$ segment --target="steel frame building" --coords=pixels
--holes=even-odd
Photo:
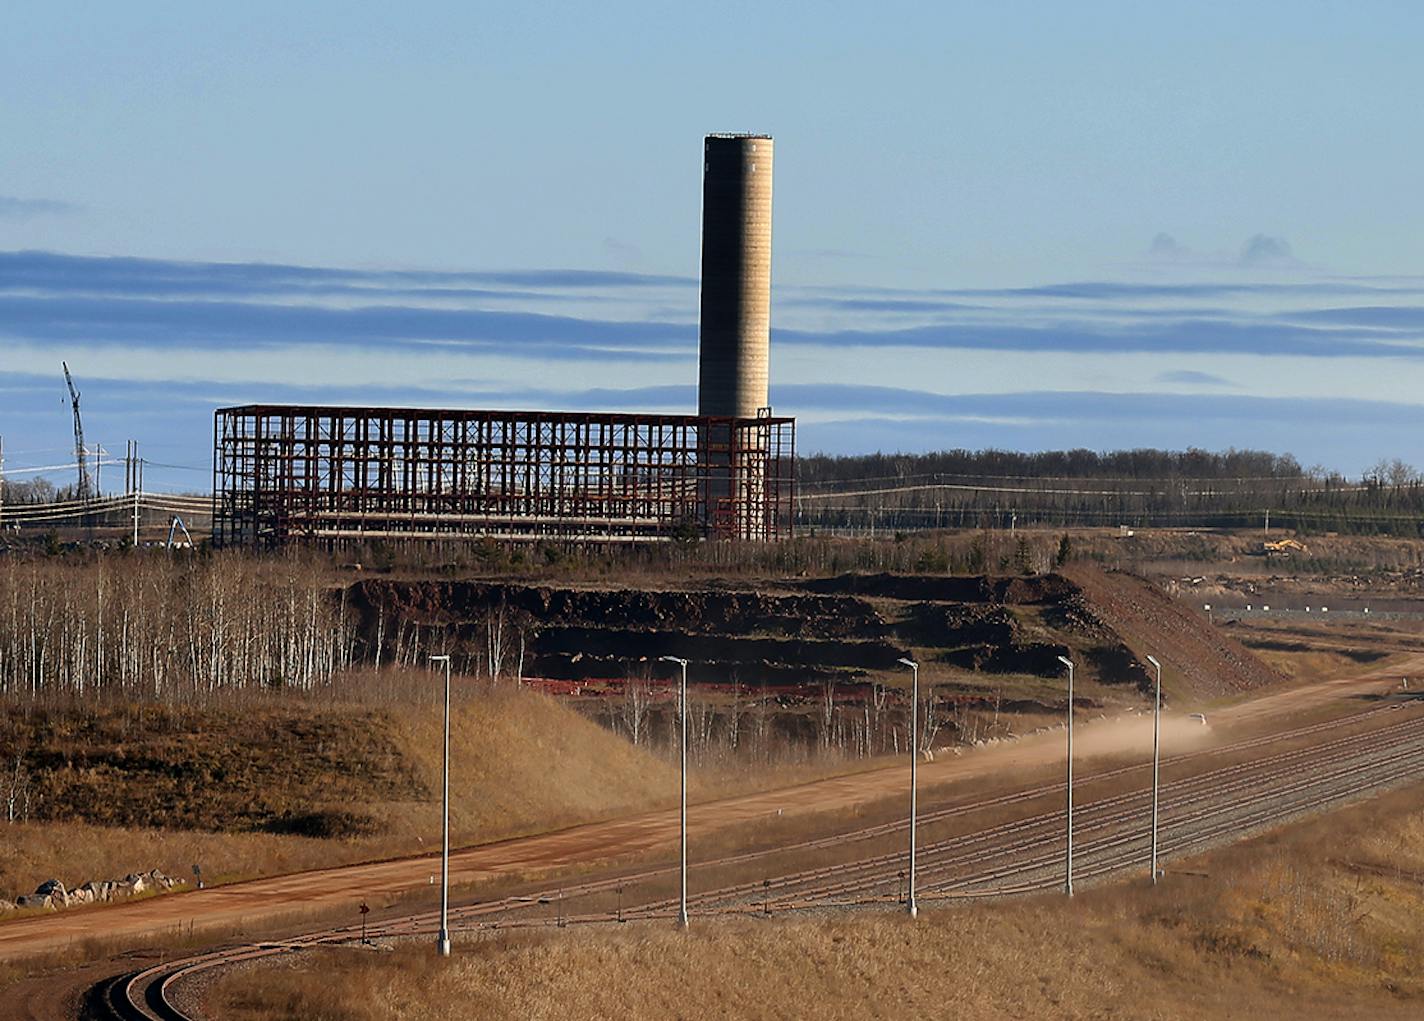
[[[608,542],[664,541],[682,536],[763,541],[790,537],[793,525],[795,420],[787,417],[723,418],[683,415],[605,414],[271,405],[248,405],[215,411],[213,540],[218,546],[278,546],[294,541],[336,546],[373,540],[551,539]]]

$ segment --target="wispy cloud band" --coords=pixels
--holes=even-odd
[[[74,203],[46,198],[29,198],[6,195],[0,195],[0,219],[25,220],[35,217],[65,215],[77,212],[82,208]]]
[[[412,344],[449,343],[481,349],[535,349],[552,358],[602,351],[627,361],[692,352],[697,342],[694,295],[683,277],[561,270],[458,273],[86,258],[45,253],[0,253],[0,330],[12,336],[42,340],[189,345],[238,342],[260,348],[282,343]],[[1185,300],[1247,294],[1242,285],[1075,284],[975,293],[995,304],[971,304],[928,297],[901,298],[791,291],[774,342],[837,349],[890,347],[969,350],[1258,354],[1316,358],[1349,357],[1417,358],[1424,354],[1424,305],[1404,304],[1243,311],[1137,306],[1155,299]],[[613,319],[600,315],[595,304],[569,311],[549,311],[550,298],[569,302],[617,299],[634,313]],[[1065,309],[1023,303],[1029,298],[1067,300]],[[1072,306],[1086,298],[1119,305],[1085,309]],[[1287,293],[1263,284],[1260,294],[1278,297]],[[501,289],[502,284],[537,291]]]
[[[1424,403],[1424,327],[1424,279],[1308,277],[1297,280],[1095,281],[1003,289],[778,287],[774,309],[773,399],[778,409],[801,417],[807,450],[927,449],[939,446],[1266,446],[1348,471],[1384,455],[1424,460],[1410,449]],[[0,252],[0,373],[22,385],[0,397],[0,432],[64,431],[55,379],[40,375],[61,357],[79,358],[94,419],[120,437],[164,416],[180,418],[199,458],[212,405],[260,400],[520,408],[688,410],[695,406],[697,281],[683,276],[571,270],[448,271],[83,257],[44,252]]]

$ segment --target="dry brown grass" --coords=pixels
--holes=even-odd
[[[451,750],[452,835],[457,844],[484,842],[673,803],[676,791],[674,769],[647,750],[637,748],[555,699],[506,685],[486,695],[466,698],[454,709]],[[435,712],[405,712],[398,717],[405,750],[432,792],[438,792],[441,763],[441,720]],[[424,835],[438,832],[439,793],[432,799],[386,805],[384,810],[393,832],[420,842]]]
[[[320,838],[288,833],[96,824],[79,820],[0,824],[0,898],[28,892],[47,879],[58,878],[68,886],[155,868],[191,880],[191,865],[200,863],[210,884],[430,851],[438,843],[441,722],[437,683],[430,674],[383,673],[354,679],[342,688],[343,699],[244,694],[210,708],[183,707],[182,743],[205,743],[207,757],[241,758],[254,750],[251,719],[234,733],[228,725],[244,714],[273,728],[314,715],[326,721],[324,742],[272,742],[264,768],[243,773],[254,783],[265,778],[261,801],[268,816],[300,815],[311,808],[370,820],[372,833]],[[556,699],[506,683],[496,686],[457,678],[452,731],[452,833],[455,846],[483,843],[676,804],[676,758],[659,745],[633,746]],[[690,788],[694,803],[875,768],[887,761],[824,756],[772,766],[728,758],[693,766]],[[140,772],[128,775],[120,766],[125,757],[153,764],[138,727],[106,764],[107,798],[160,816],[163,808]],[[409,782],[360,786],[339,770],[358,767],[373,756],[360,747],[367,722],[378,721],[379,759]],[[202,783],[184,787],[183,764],[175,759],[165,780],[192,804],[177,816],[220,824],[224,820],[203,807]],[[219,753],[214,747],[231,738],[235,747]]]
[[[1307,649],[1299,651],[1253,647],[1252,652],[1272,668],[1293,682],[1300,683],[1344,678],[1353,675],[1364,675],[1378,671],[1388,666],[1387,662],[1378,662],[1363,664],[1340,652],[1326,649]]]
[[[666,924],[498,935],[459,945],[453,962],[439,962],[423,944],[378,956],[336,949],[229,974],[208,999],[222,1016],[247,1021],[296,1017],[353,1021],[393,1018],[778,1018],[945,1017],[968,1018],[1403,1018],[1424,1015],[1424,790],[1414,788],[1185,863],[1156,891],[1140,883],[1088,890],[1070,903],[1055,897],[930,909],[914,924],[896,915],[866,913],[765,920],[695,920],[691,934],[679,935]]]
[[[53,876],[70,885],[155,868],[190,878],[192,864],[201,863],[209,882],[234,880],[428,850],[438,840],[441,718],[437,705],[408,702],[381,707],[382,740],[393,743],[402,768],[416,781],[392,792],[390,787],[373,788],[361,799],[340,803],[348,810],[369,815],[378,825],[371,835],[324,839],[264,832],[209,832],[191,829],[100,826],[71,821],[0,825],[0,897],[25,892]],[[491,691],[484,686],[463,691],[454,706],[452,729],[452,836],[457,845],[485,842],[672,803],[676,776],[668,764],[610,733],[551,698],[512,686]],[[325,782],[334,797],[351,787],[335,770],[354,758],[330,748],[310,751],[328,758],[326,781],[319,771],[285,792],[280,786],[300,770],[274,769],[267,775],[277,792],[268,794],[273,812],[300,811],[303,799]],[[348,706],[348,716],[357,723],[370,717],[370,706]],[[360,728],[352,726],[338,730],[340,741],[361,741]],[[340,715],[343,707],[327,705],[320,710],[328,718]],[[301,706],[288,706],[285,714],[301,713]],[[428,675],[414,682],[431,685]]]

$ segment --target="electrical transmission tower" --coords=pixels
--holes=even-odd
[[[78,473],[78,488],[77,499],[87,501],[91,496],[91,486],[80,411],[80,395],[75,386],[66,362],[61,362],[72,405],[75,442],[75,451]]]

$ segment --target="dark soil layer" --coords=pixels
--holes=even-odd
[[[657,591],[626,589],[588,589],[477,582],[402,582],[381,579],[361,581],[350,588],[350,601],[362,615],[367,630],[372,632],[381,613],[393,620],[402,616],[427,624],[460,623],[500,606],[513,617],[523,617],[546,625],[643,630],[673,629],[685,633],[758,635],[826,639],[869,639],[885,637],[886,629],[875,610],[862,600],[843,596],[768,594],[755,591]]]
[[[560,588],[484,582],[400,582],[381,579],[358,582],[346,594],[359,616],[368,658],[396,659],[412,627],[439,633],[441,647],[463,655],[470,664],[489,661],[491,623],[500,628],[504,647],[513,650],[522,639],[525,675],[574,680],[620,679],[644,673],[661,655],[688,658],[693,681],[727,681],[731,673],[745,683],[787,684],[859,676],[867,671],[891,670],[907,651],[893,640],[893,630],[866,600],[843,596],[715,590],[690,591]]]
[[[1278,679],[1271,670],[1204,620],[1137,579],[1088,572],[1088,589],[1074,576],[968,576],[852,574],[789,583],[793,591],[737,590],[724,586],[694,591],[570,588],[492,582],[363,580],[350,586],[344,597],[359,615],[367,659],[398,660],[416,644],[453,652],[474,670],[490,661],[493,629],[497,629],[507,672],[518,655],[526,676],[572,681],[620,681],[649,674],[661,656],[686,657],[693,682],[813,686],[898,671],[901,657],[987,675],[1058,676],[1064,671],[1058,657],[1073,656],[1083,680],[1147,692],[1153,683],[1144,658],[1153,652],[1176,669],[1176,691],[1211,696]]]
[[[535,645],[540,658],[581,655],[645,660],[673,654],[701,662],[752,661],[770,664],[886,670],[894,668],[897,660],[907,651],[887,641],[856,641],[772,638],[755,635],[702,634],[677,630],[634,631],[592,627],[565,627],[556,625],[539,630]]]
[[[801,583],[800,588],[811,592],[848,594],[896,599],[967,603],[987,603],[1013,605],[1039,605],[1059,602],[1076,592],[1075,586],[1060,575],[1025,576],[1021,577],[896,575],[882,574],[845,574],[835,577],[809,580]]]
[[[393,737],[390,721],[380,713],[309,706],[192,709],[148,704],[92,708],[7,708],[0,712],[0,747],[11,756],[22,755],[31,776],[31,818],[124,826],[183,828],[216,831],[267,831],[318,836],[353,836],[371,833],[376,824],[369,815],[348,809],[353,804],[403,797],[423,797],[426,792]]]

